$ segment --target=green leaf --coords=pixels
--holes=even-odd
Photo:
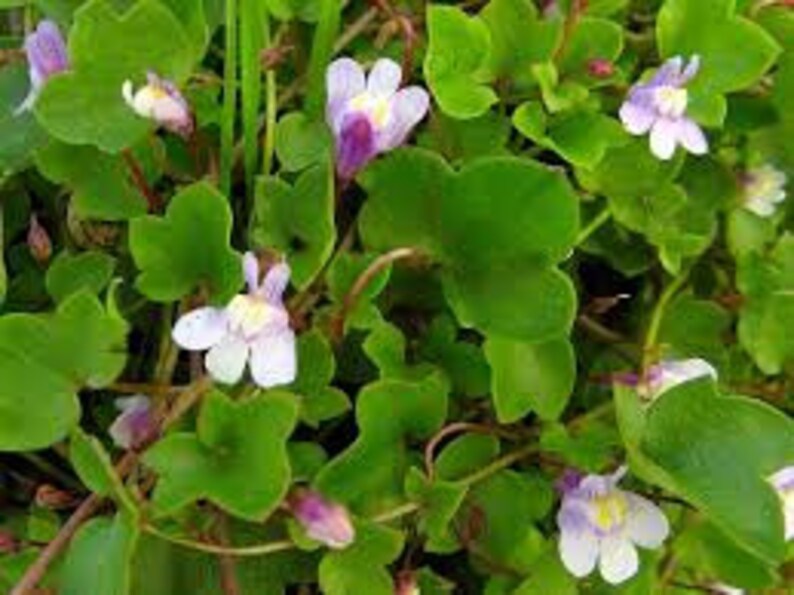
[[[662,484],[696,506],[723,531],[753,555],[774,564],[778,563],[784,558],[783,515],[779,498],[766,478],[790,462],[794,456],[794,424],[785,415],[761,402],[741,397],[721,397],[716,394],[712,381],[698,381],[684,384],[667,391],[645,413],[636,408],[629,391],[625,391],[618,408],[621,431],[630,448],[640,457],[638,470],[646,478]]]
[[[58,255],[47,270],[45,281],[48,292],[56,302],[61,302],[71,295],[85,288],[93,294],[99,294],[109,283],[113,274],[116,262],[113,257],[101,252],[91,251],[73,254],[64,251]]]
[[[125,220],[145,214],[147,210],[147,200],[133,184],[127,167],[121,157],[107,154],[89,145],[75,146],[56,141],[52,141],[37,152],[36,163],[41,173],[54,182],[66,184],[73,191],[72,204],[78,214],[83,217],[110,221]]]
[[[259,246],[275,248],[285,253],[292,269],[292,279],[298,289],[306,288],[332,254],[336,238],[336,228],[334,222],[334,194],[332,173],[328,164],[320,164],[303,172],[292,187],[279,178],[261,178],[257,180],[254,217],[251,225],[250,236],[252,243]]]
[[[701,69],[688,88],[692,94],[693,112],[700,101],[710,101],[713,96],[748,88],[757,82],[772,65],[780,52],[780,48],[773,38],[758,25],[747,19],[734,14],[735,0],[667,0],[659,13],[656,27],[657,39],[660,54],[664,58],[680,55],[686,58],[696,54],[701,57]],[[724,114],[719,114],[719,110],[709,109],[698,114],[706,124],[720,125]]]
[[[788,330],[790,321],[794,321],[794,237],[785,233],[768,257],[754,253],[746,255],[739,260],[737,285],[745,300],[739,316],[738,334],[741,345],[751,356],[758,367],[767,374],[778,374],[782,369],[784,364],[794,358],[794,338]]]
[[[251,521],[262,521],[273,512],[286,494],[291,476],[286,443],[297,421],[298,406],[294,395],[281,391],[271,391],[240,402],[234,402],[217,390],[205,395],[198,420],[197,433],[174,433],[167,436],[147,452],[144,461],[161,475],[153,497],[158,515],[170,515],[187,505],[200,499],[208,499],[232,514]]]
[[[549,544],[543,554],[530,566],[529,575],[511,595],[545,595],[553,593],[555,595],[577,595],[578,593],[575,577],[570,574],[563,565],[557,549],[553,544]]]
[[[296,380],[290,387],[291,391],[302,396],[301,409],[301,420],[315,427],[321,422],[340,415],[350,409],[350,403],[346,394],[338,389],[328,386],[334,377],[336,366],[334,356],[328,341],[317,329],[303,334],[298,338],[297,349],[298,372]]]
[[[669,347],[676,357],[700,357],[718,366],[727,358],[725,347],[723,343],[725,334],[729,331],[731,320],[730,316],[722,307],[711,301],[695,299],[691,296],[681,296],[671,303],[665,311],[659,331],[659,343]]]
[[[114,519],[99,518],[91,520],[78,531],[68,550],[60,576],[59,592],[65,595],[84,595],[88,593],[101,593],[105,595],[127,595],[130,589],[131,575],[131,560],[134,555],[140,531],[133,519],[119,512]]]
[[[76,12],[69,39],[70,70],[49,79],[36,103],[35,112],[40,123],[52,136],[70,144],[92,144],[107,152],[115,153],[139,140],[152,126],[152,122],[139,117],[126,104],[121,95],[122,84],[128,79],[139,85],[144,83],[147,70],[180,84],[187,78],[194,64],[202,56],[197,51],[195,36],[180,23],[181,18],[157,0],[140,0],[121,16],[108,0],[91,0]],[[192,30],[195,24],[186,23]]]
[[[623,29],[615,22],[607,19],[585,16],[578,21],[569,41],[559,60],[559,67],[561,72],[586,75],[589,62],[594,59],[600,59],[613,62],[618,59],[623,49]]]
[[[163,302],[174,301],[188,295],[200,287],[208,290],[213,302],[222,303],[229,300],[238,291],[242,281],[241,263],[238,255],[229,245],[232,223],[232,216],[228,203],[221,194],[208,183],[199,182],[181,190],[172,200],[164,217],[147,216],[132,220],[130,227],[130,250],[141,273],[136,284],[139,290],[151,300]]]
[[[443,111],[450,116],[461,119],[473,118],[483,114],[499,99],[493,90],[485,84],[489,79],[486,71],[489,61],[491,38],[488,28],[480,18],[467,16],[461,9],[451,6],[430,5],[427,10],[428,48],[424,63],[424,72],[428,85]]]
[[[451,553],[459,549],[461,545],[452,525],[456,515],[463,503],[468,491],[468,485],[442,480],[429,481],[417,468],[411,468],[406,478],[405,492],[411,501],[419,503],[421,509],[417,529],[421,535],[426,536],[425,551],[432,553]]]
[[[358,437],[352,445],[329,463],[319,474],[315,483],[318,490],[331,498],[348,504],[359,512],[381,512],[385,507],[399,499],[403,488],[403,478],[408,467],[408,440],[426,440],[440,428],[446,418],[447,396],[442,383],[434,375],[417,382],[383,380],[365,386],[357,396],[356,419],[359,429]]]
[[[368,199],[361,212],[359,225],[364,242],[373,251],[382,251],[392,248],[410,246],[421,248],[430,253],[438,253],[440,249],[436,232],[439,222],[439,205],[451,179],[452,171],[443,159],[431,151],[413,148],[397,150],[374,163],[361,174],[359,181],[368,193]]]
[[[90,436],[78,427],[72,432],[69,453],[71,462],[81,480],[92,492],[105,497],[114,496],[132,517],[137,517],[137,508],[116,472],[110,457],[100,441],[96,437]]]
[[[282,167],[286,171],[300,171],[314,165],[327,162],[332,146],[332,141],[327,125],[323,122],[313,121],[301,112],[291,112],[281,117],[278,122],[275,134],[275,146],[276,154]]]
[[[492,112],[488,112],[481,117],[465,120],[458,120],[439,112],[431,112],[430,123],[418,136],[418,145],[436,151],[455,165],[478,157],[494,155],[504,155],[508,153],[506,145],[510,134],[510,126],[509,119],[503,115]]]
[[[562,40],[563,20],[558,18],[549,20],[541,18],[535,5],[529,0],[491,0],[479,15],[490,31],[491,51],[489,58],[489,70],[494,78],[506,77],[527,78],[529,68],[533,63],[549,61]]]
[[[556,268],[547,268],[531,264],[503,263],[499,262],[479,269],[470,266],[445,277],[445,292],[459,322],[464,326],[476,328],[486,334],[527,341],[542,341],[566,334],[572,326],[576,308],[576,294],[570,278]]]
[[[123,369],[126,358],[124,344],[126,325],[116,317],[106,312],[95,297],[85,292],[80,292],[65,300],[54,314],[12,314],[0,317],[0,376],[3,380],[0,390],[0,450],[31,450],[46,447],[64,437],[77,422],[81,410],[75,392],[82,386],[100,388],[112,382]]]
[[[576,371],[575,353],[571,344],[567,339],[557,339],[540,343],[528,343],[494,336],[490,336],[485,344],[485,353],[492,370],[492,392],[498,419],[502,423],[509,423],[519,420],[532,410],[544,419],[556,419],[562,413],[574,387]]]
[[[403,542],[403,535],[395,530],[372,523],[359,523],[356,527],[356,541],[346,549],[327,553],[320,564],[319,573],[320,586],[326,595],[392,595],[394,590],[392,577],[385,566],[395,560],[402,550]]]

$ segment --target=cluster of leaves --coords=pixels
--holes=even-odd
[[[43,586],[78,594],[283,593],[294,587],[330,595],[390,595],[397,577],[412,576],[423,594],[676,593],[716,585],[791,590],[793,551],[785,545],[781,502],[766,477],[794,461],[794,338],[794,244],[790,204],[763,218],[745,208],[745,172],[769,163],[794,179],[794,18],[789,2],[734,0],[494,0],[446,4],[415,1],[237,0],[4,0],[0,97],[0,467],[0,587],[11,590],[60,531],[77,531],[62,558],[36,577]],[[240,257],[247,249],[287,260],[293,272],[288,305],[298,337],[297,380],[278,389],[213,385],[202,375],[201,360],[181,354],[170,338],[175,317],[198,304],[226,304],[243,286]],[[599,474],[629,463],[636,488],[664,504],[674,535],[661,549],[643,553],[640,574],[617,588],[594,576],[577,582],[564,568],[557,553],[555,481],[565,466]],[[386,54],[404,62],[408,76],[432,93],[431,112],[407,146],[373,160],[352,182],[335,179],[333,141],[323,118],[324,70],[337,52],[368,62]],[[643,139],[625,133],[616,115],[631,83],[669,57],[698,54],[702,68],[689,87],[689,114],[709,133],[709,155],[657,160]],[[196,130],[187,140],[155,128],[121,100],[123,81],[141,83],[149,70],[180,85],[195,117]],[[348,507],[355,520],[356,540],[345,550],[319,549],[285,509],[291,491],[305,485]],[[67,32],[70,68],[47,81],[31,112],[16,112],[29,89],[27,66],[17,52],[26,31],[38,17],[54,19]],[[615,379],[663,359],[703,357],[718,370],[718,381],[687,382],[650,404]],[[151,396],[163,424],[146,452],[121,454],[108,437],[114,398],[137,392]],[[88,496],[109,504],[87,523],[66,524],[71,509]],[[29,234],[32,214],[44,228],[53,255]]]

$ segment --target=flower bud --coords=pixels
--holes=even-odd
[[[322,497],[319,493],[308,490],[301,490],[289,498],[288,504],[290,509],[309,537],[333,549],[343,549],[352,544],[355,538],[355,531],[349,513],[344,506],[331,502]]]
[[[30,223],[27,237],[27,241],[30,252],[34,259],[42,265],[47,263],[50,259],[52,255],[52,243],[46,230],[38,221],[34,213],[30,219]]]
[[[37,506],[51,510],[59,510],[71,508],[77,504],[79,500],[76,496],[66,491],[60,489],[50,484],[42,484],[37,488],[34,499]]]
[[[398,574],[396,578],[394,591],[395,595],[420,595],[420,590],[414,573],[410,571],[403,571]]]
[[[17,552],[19,544],[13,534],[5,530],[0,530],[0,554],[7,554]]]
[[[122,86],[122,96],[126,102],[139,116],[150,119],[166,129],[185,138],[189,137],[194,131],[194,120],[189,105],[174,83],[161,78],[150,71],[147,76],[147,84],[135,91],[131,80],[125,81]]]
[[[608,78],[614,74],[614,66],[612,62],[603,58],[593,58],[587,62],[587,69],[590,76],[600,79]]]
[[[115,405],[121,411],[109,429],[109,433],[114,442],[119,448],[136,450],[154,438],[157,432],[157,425],[151,407],[150,401],[147,397],[140,395],[116,400]]]

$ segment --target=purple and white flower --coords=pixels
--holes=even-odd
[[[147,396],[140,395],[115,400],[115,405],[121,411],[108,430],[113,441],[117,446],[126,450],[133,449],[138,449],[154,437],[156,432],[156,424],[150,400]]]
[[[794,539],[794,465],[790,465],[774,473],[769,479],[780,498],[782,502],[785,522],[785,539],[788,541]]]
[[[651,366],[644,379],[637,384],[637,391],[644,399],[654,400],[667,391],[679,385],[704,377],[710,377],[716,381],[718,377],[717,372],[713,366],[705,360],[700,358],[692,358],[681,360],[667,360]]]
[[[193,130],[194,122],[190,107],[176,86],[171,82],[161,78],[150,71],[147,75],[147,84],[135,91],[132,83],[129,79],[122,84],[122,95],[127,104],[140,116],[154,121],[168,130],[183,137],[189,137]]]
[[[400,89],[401,69],[397,63],[388,59],[377,59],[367,78],[360,64],[349,58],[341,58],[330,64],[326,76],[328,98],[326,112],[326,118],[335,140],[337,173],[342,179],[352,179],[356,173],[377,155],[390,150],[404,143],[411,130],[423,119],[429,108],[429,96],[425,90],[417,86]]]
[[[611,475],[587,475],[574,485],[569,482],[564,488],[562,503],[557,516],[557,523],[560,530],[559,551],[563,563],[570,573],[577,577],[587,576],[598,566],[602,577],[611,584],[620,584],[638,572],[639,564],[637,546],[644,548],[658,548],[669,535],[669,524],[663,512],[652,502],[638,495],[617,488],[617,484],[626,472],[626,468],[622,467]]]
[[[319,493],[309,490],[300,490],[289,498],[289,508],[310,538],[323,544],[332,549],[343,549],[352,544],[355,539],[355,530],[348,512],[344,506],[328,501]]]
[[[172,332],[174,341],[182,348],[193,351],[209,350],[205,358],[205,365],[211,376],[219,382],[233,384],[239,381],[248,363],[255,384],[265,388],[288,384],[295,380],[297,364],[295,336],[290,326],[289,314],[282,301],[282,295],[289,282],[290,270],[286,263],[279,263],[270,268],[261,284],[258,259],[249,251],[243,258],[243,267],[249,293],[236,295],[225,308],[203,307],[187,313],[178,320]]]
[[[38,25],[36,29],[25,38],[24,47],[29,67],[30,90],[23,103],[18,106],[15,113],[19,114],[32,108],[43,86],[50,77],[69,68],[69,62],[65,42],[56,24],[49,20],[43,20]]]
[[[688,103],[688,92],[685,86],[697,73],[700,63],[699,57],[695,54],[684,68],[682,57],[677,56],[667,60],[649,81],[635,83],[631,88],[625,101],[618,112],[625,129],[633,135],[644,135],[650,131],[650,147],[653,154],[663,160],[670,160],[679,144],[690,153],[701,155],[708,151],[707,139],[698,124],[686,115]]]
[[[785,200],[787,177],[785,173],[769,164],[765,164],[749,170],[742,176],[743,198],[743,204],[744,208],[763,218],[771,217],[775,212],[779,204]]]

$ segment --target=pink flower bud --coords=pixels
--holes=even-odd
[[[30,217],[30,223],[27,237],[27,241],[29,248],[31,254],[36,261],[41,264],[46,264],[50,259],[52,255],[52,243],[46,229],[39,223],[35,214]]]
[[[592,77],[601,79],[611,77],[614,73],[614,66],[612,62],[603,58],[593,58],[588,62],[587,67],[588,72]]]
[[[316,492],[308,490],[301,490],[289,497],[288,504],[290,509],[309,537],[333,549],[343,549],[352,544],[355,538],[355,531],[349,513],[344,506],[328,501]]]
[[[140,395],[116,400],[115,405],[121,412],[109,429],[109,433],[116,445],[124,449],[138,449],[155,437],[157,430],[157,425],[150,405],[150,401],[147,397]]]
[[[17,551],[19,545],[13,534],[5,530],[0,530],[0,554],[4,554],[13,553]]]
[[[394,595],[420,595],[420,590],[416,580],[416,577],[414,573],[410,571],[403,571],[396,576]]]

